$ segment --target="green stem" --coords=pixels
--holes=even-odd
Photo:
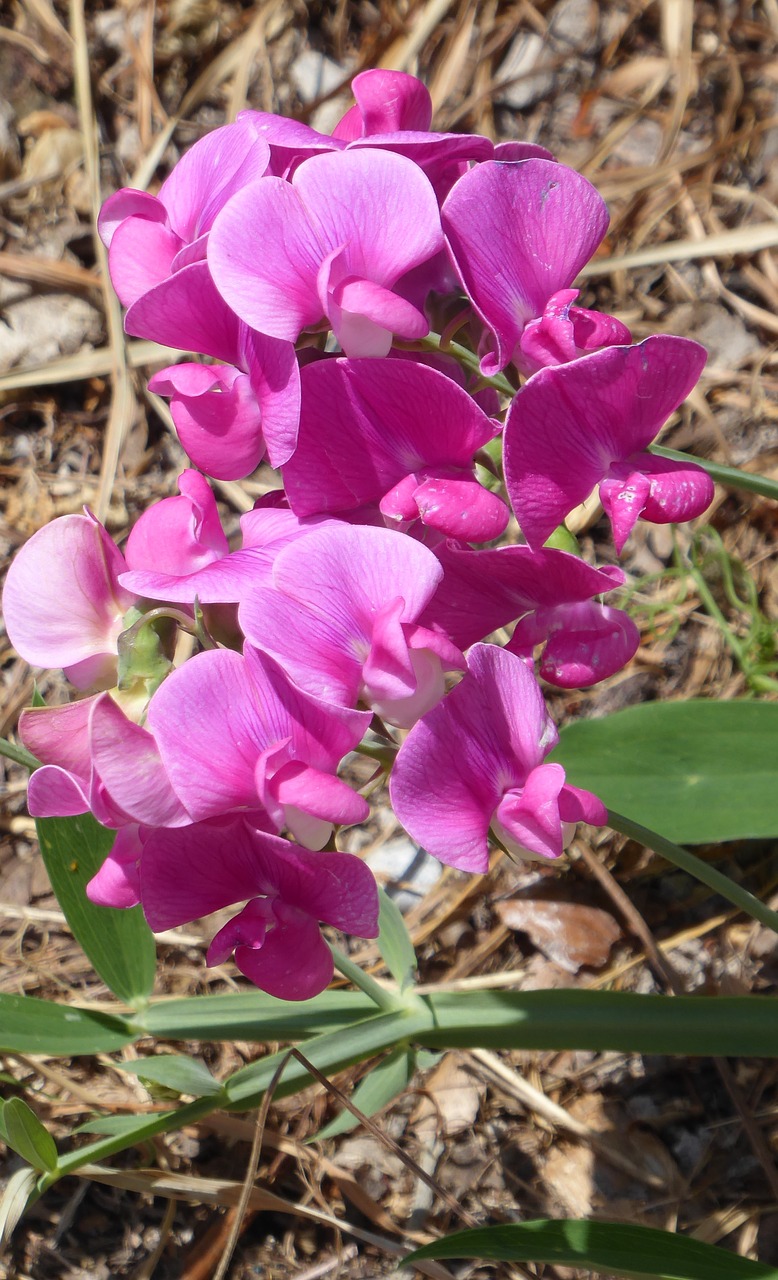
[[[503,374],[498,374],[492,377],[486,377],[481,374],[479,357],[462,345],[450,340],[444,341],[437,333],[430,333],[419,342],[418,346],[450,355],[458,361],[463,367],[480,376],[484,386],[490,386],[507,396],[514,397],[517,390]]]
[[[56,1170],[42,1175],[35,1192],[28,1203],[33,1203],[59,1179],[72,1173],[85,1164],[98,1162],[157,1135],[191,1124],[225,1105],[226,1097],[220,1092],[194,1101],[176,1110],[156,1114],[145,1123],[140,1123],[131,1135],[121,1134],[109,1136],[80,1148],[59,1158]]]
[[[723,614],[719,608],[701,572],[694,563],[690,561],[689,570],[704,607],[717,624],[743,673],[748,678],[750,674],[750,665],[745,648],[729,626]]]
[[[607,825],[620,833],[663,856],[670,862],[684,870],[716,892],[741,910],[778,934],[778,914],[737,883],[685,849],[673,843],[656,833],[609,809]]]
[[[704,470],[716,481],[732,488],[753,492],[778,501],[778,481],[772,480],[764,476],[743,471],[738,468],[721,464],[689,454],[652,444],[647,450],[654,455],[682,462],[693,462]]]
[[[382,1012],[394,1013],[407,1007],[407,1003],[398,992],[390,990],[377,982],[336,947],[330,943],[330,948],[336,968],[358,988],[368,995]]]
[[[41,763],[37,758],[24,748],[13,743],[5,739],[0,739],[0,756],[4,756],[18,764],[33,770],[41,767]]]

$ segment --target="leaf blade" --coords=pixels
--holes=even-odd
[[[417,1250],[403,1258],[404,1265],[425,1258],[481,1258],[491,1260],[544,1262],[591,1268],[598,1274],[615,1274],[633,1280],[778,1280],[778,1269],[696,1240],[647,1227],[580,1220],[536,1220],[523,1223],[480,1228],[456,1233]]]
[[[768,702],[696,700],[684,702],[641,704],[596,720],[580,720],[562,729],[559,745],[547,759],[563,764],[569,782],[597,793],[606,806],[677,843],[716,843],[734,839],[778,836],[778,764],[773,746],[778,735],[778,704]]]
[[[34,1168],[42,1172],[53,1173],[58,1167],[58,1154],[56,1145],[48,1131],[29,1106],[21,1098],[15,1097],[4,1102],[2,1109],[2,1118],[4,1133],[4,1139],[11,1148]]]
[[[139,907],[121,911],[95,905],[86,897],[86,885],[102,864],[113,844],[115,833],[102,827],[88,813],[77,817],[37,819],[36,824],[41,852],[54,893],[74,935],[98,974],[115,995],[132,1007],[144,1004],[152,990],[156,968],[156,948],[153,936]]]

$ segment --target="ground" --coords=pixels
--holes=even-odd
[[[0,419],[0,551],[8,558],[47,520],[90,504],[120,540],[146,504],[173,492],[184,459],[160,402],[146,392],[148,349],[124,339],[110,285],[97,271],[91,218],[99,200],[121,185],[157,185],[186,145],[248,104],[330,128],[348,104],[348,80],[376,64],[417,73],[432,90],[438,127],[539,142],[596,183],[612,211],[608,238],[586,273],[583,301],[619,315],[639,339],[657,331],[695,337],[711,354],[699,385],[662,442],[772,477],[778,476],[778,264],[778,3],[704,2],[381,0],[377,3],[222,3],[218,0],[10,1],[0,21]],[[322,1086],[271,1106],[256,1186],[286,1200],[288,1211],[258,1200],[241,1221],[230,1277],[389,1276],[400,1247],[461,1226],[463,1213],[479,1221],[586,1216],[657,1224],[778,1264],[777,1077],[772,1063],[573,1053],[454,1054],[420,1063],[408,1089],[367,1128],[312,1146],[304,1145],[340,1107]],[[774,937],[632,843],[592,831],[579,834],[565,873],[523,869],[498,859],[487,881],[420,864],[379,796],[372,825],[348,837],[389,880],[400,878],[424,982],[454,986],[482,980],[523,990],[567,986],[736,993],[770,991],[777,975]],[[629,668],[593,691],[549,697],[559,722],[660,698],[772,696],[763,679],[776,655],[775,503],[722,487],[701,528],[638,530],[623,560],[643,644]],[[9,1278],[110,1277],[204,1280],[214,1274],[234,1221],[234,1204],[246,1170],[255,1117],[223,1115],[112,1162],[113,1182],[67,1179],[30,1211],[0,1264]],[[24,773],[9,764],[0,853],[0,990],[95,1003],[109,998],[68,932],[47,881],[24,805]],[[6,1097],[22,1088],[56,1138],[63,1138],[96,1107],[122,1112],[158,1106],[143,1086],[102,1058],[63,1061],[8,1058],[1,1078]],[[204,969],[203,931],[196,928],[160,942],[159,993],[225,991],[239,985],[231,968]],[[763,895],[775,890],[774,849],[755,843],[702,851]],[[4,693],[0,736],[8,736],[32,695],[34,674],[0,641]],[[216,485],[228,531],[274,479],[262,470],[249,480]],[[188,1045],[221,1076],[259,1053],[256,1044]],[[607,561],[611,545],[595,508],[578,521],[585,554]],[[134,1169],[151,1165],[178,1177],[177,1200],[145,1195]],[[563,1268],[514,1269],[455,1264],[446,1274],[573,1276]],[[385,1134],[433,1178],[433,1189],[386,1143]],[[337,1078],[346,1092],[374,1063]],[[60,694],[56,676],[37,682],[46,699]],[[361,946],[359,962],[380,965],[375,947]],[[0,1153],[0,1177],[19,1163]],[[153,1052],[146,1041],[126,1053]]]

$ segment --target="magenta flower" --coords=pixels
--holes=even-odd
[[[75,688],[106,687],[116,683],[118,638],[124,627],[124,615],[136,602],[136,597],[119,583],[119,575],[126,567],[123,556],[103,526],[87,511],[85,515],[63,515],[37,531],[19,551],[9,569],[3,593],[3,609],[8,637],[22,658],[34,666],[62,669]]]
[[[329,707],[291,685],[275,662],[247,646],[244,657],[230,650],[214,650],[195,655],[166,679],[150,701],[147,719],[173,787],[193,823],[240,810],[265,812],[275,829],[286,829],[310,848],[324,846],[334,826],[364,821],[370,811],[366,801],[335,775],[342,757],[355,747],[366,730],[367,714]]]
[[[104,203],[98,222],[100,234],[108,249],[111,280],[122,303],[128,307],[178,269],[205,256],[205,239],[219,210],[234,192],[266,172],[271,152],[249,118],[239,122],[216,129],[191,147],[176,165],[156,196],[128,188],[118,191]]]
[[[555,549],[532,550],[524,545],[481,550],[459,547],[450,542],[435,551],[444,569],[444,579],[421,618],[422,624],[442,630],[463,650],[496,630],[519,619],[508,648],[531,662],[535,645],[544,644],[539,671],[547,682],[566,688],[578,688],[598,682],[620,670],[632,657],[639,646],[639,630],[624,611],[597,603],[594,598],[624,584],[624,573],[616,567],[595,568],[574,555]]]
[[[713,497],[713,485],[708,474],[694,464],[669,461],[645,452],[665,421],[689,393],[699,378],[706,356],[704,348],[689,339],[659,335],[632,347],[613,347],[535,374],[516,395],[506,421],[504,462],[507,489],[524,535],[531,547],[539,547],[574,508],[599,484],[602,503],[611,519],[616,547],[619,553],[640,515],[656,524],[687,520],[701,514]]]
[[[178,832],[159,830],[146,835],[140,862],[141,897],[146,917],[153,931],[163,931],[249,899],[248,904],[216,934],[206,956],[209,964],[223,963],[234,950],[237,967],[258,987],[284,1000],[309,999],[326,987],[333,974],[332,956],[320,933],[318,921],[363,937],[376,937],[378,932],[378,900],[375,882],[369,868],[356,856],[338,853],[313,853],[254,827],[249,820],[238,818],[226,823],[201,823]]]
[[[191,575],[229,554],[229,546],[222,527],[213,493],[206,479],[195,470],[185,470],[178,480],[179,496],[169,497],[155,503],[142,514],[130,533],[126,546],[126,561],[129,570],[144,570],[179,578]]]
[[[470,541],[487,541],[501,535],[510,515],[503,501],[480,484],[474,475],[474,453],[499,432],[499,423],[485,415],[471,397],[453,379],[424,364],[407,359],[365,360],[338,359],[314,362],[302,370],[303,401],[297,450],[282,471],[289,504],[300,517],[325,512],[346,512],[377,501],[386,520],[403,527],[417,520],[442,534]]]
[[[559,738],[533,674],[521,659],[494,646],[477,644],[469,651],[465,678],[411,730],[396,759],[391,775],[390,792],[395,813],[413,839],[441,861],[465,871],[484,873],[489,869],[489,828],[509,851],[520,857],[558,858],[570,833],[566,826],[581,820],[602,824],[607,819],[603,804],[590,793],[567,785],[562,765],[542,763]]]
[[[70,816],[91,811],[99,823],[112,829],[139,823],[154,826],[178,826],[190,821],[173,790],[152,734],[129,719],[107,692],[71,704],[25,711],[18,722],[21,741],[43,764],[31,776],[28,789],[28,808],[34,817]]]
[[[606,205],[593,186],[575,171],[550,160],[532,159],[514,163],[492,161],[475,166],[456,183],[442,208],[442,221],[449,247],[469,298],[491,335],[482,351],[481,370],[491,376],[510,363],[529,373],[544,365],[572,360],[583,352],[630,340],[629,331],[614,318],[571,306],[577,292],[569,287],[601,241],[609,224]]]
[[[416,623],[443,575],[434,553],[405,535],[374,527],[345,525],[312,532],[280,552],[273,567],[273,588],[253,590],[240,605],[239,621],[248,640],[272,656],[299,687],[338,707],[368,706],[394,725],[407,727],[444,695],[446,671],[461,669],[464,661],[459,650],[444,637]]]
[[[192,604],[196,595],[201,604],[238,603],[245,594],[263,584],[270,584],[273,563],[278,552],[288,544],[315,529],[339,523],[323,516],[300,519],[285,507],[273,505],[263,498],[253,510],[241,516],[242,548],[219,557],[204,555],[202,566],[184,575],[171,571],[162,561],[159,568],[152,567],[148,555],[144,555],[145,566],[133,563],[129,571],[121,575],[122,584],[139,596],[173,603]],[[212,549],[219,545],[215,534]],[[157,508],[153,507],[148,514],[149,518]]]
[[[372,149],[315,155],[299,166],[290,182],[267,176],[237,192],[217,217],[209,237],[208,262],[219,293],[242,320],[261,333],[294,343],[304,329],[318,328],[326,321],[348,355],[386,356],[394,335],[411,340],[423,337],[430,330],[424,314],[392,290],[399,277],[437,252],[443,243],[437,204],[432,187],[419,168],[404,157]]]
[[[398,71],[371,69],[355,76],[351,86],[356,105],[349,109],[333,130],[333,137],[349,142],[366,136],[403,131],[429,131],[433,108],[429,90],[415,77]]]

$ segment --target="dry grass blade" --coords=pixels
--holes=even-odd
[[[99,489],[94,511],[98,520],[104,521],[109,507],[123,442],[133,420],[136,403],[126,356],[121,308],[110,283],[106,250],[97,232],[97,220],[101,203],[97,127],[93,109],[90,78],[90,62],[84,11],[84,0],[71,0],[70,9],[71,26],[74,43],[74,75],[80,122],[84,140],[86,171],[91,194],[93,218],[93,236],[96,259],[102,280],[105,310],[112,356],[111,370],[113,393],[104,443]]]
[[[92,271],[72,263],[54,261],[0,251],[0,273],[16,279],[27,281],[52,289],[101,289],[101,281]]]
[[[600,1155],[603,1160],[647,1186],[659,1190],[667,1190],[667,1181],[649,1170],[616,1148],[599,1134],[570,1114],[504,1063],[496,1054],[486,1050],[472,1050],[469,1055],[478,1061],[501,1086],[530,1110],[557,1127],[582,1140]]]
[[[87,1164],[74,1171],[76,1176],[108,1186],[113,1186],[147,1195],[230,1208],[238,1205],[243,1192],[243,1183],[227,1180],[198,1177],[150,1169],[128,1170],[115,1170],[105,1166]],[[351,1224],[346,1220],[320,1210],[285,1199],[263,1188],[252,1186],[248,1200],[248,1210],[288,1214],[337,1229],[400,1259],[408,1252],[404,1245]],[[416,1264],[418,1270],[436,1280],[452,1280],[451,1273],[437,1263]]]
[[[265,1092],[257,1117],[249,1160],[241,1194],[220,1263],[214,1275],[214,1280],[224,1280],[247,1212],[252,1190],[256,1177],[263,1136],[269,1110],[275,1090],[291,1057],[291,1053],[287,1053],[281,1060]]]
[[[598,258],[586,265],[579,274],[581,278],[599,277],[617,270],[629,270],[671,262],[680,262],[703,258],[729,257],[741,254],[751,255],[761,250],[778,246],[778,222],[766,222],[734,229],[700,239],[669,241],[630,253],[606,258]]]
[[[58,358],[41,365],[35,365],[12,371],[0,376],[0,394],[47,386],[59,386],[65,383],[110,375],[113,365],[113,351],[109,346],[82,351]],[[164,347],[152,341],[139,340],[127,343],[126,354],[128,366],[133,369],[156,364],[171,363],[187,353]]]

